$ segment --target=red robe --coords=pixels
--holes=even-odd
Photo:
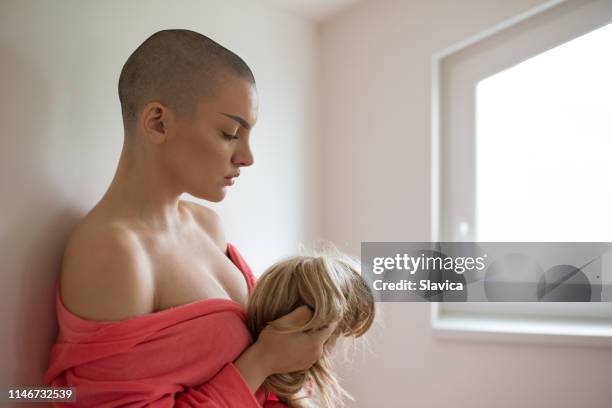
[[[241,304],[229,299],[206,299],[160,311],[123,320],[102,322],[83,319],[66,309],[61,300],[59,286],[56,286],[56,304],[59,333],[51,352],[49,368],[45,374],[45,382],[51,386],[76,388],[76,403],[56,403],[55,407],[118,407],[129,408],[144,407],[261,408],[279,408],[287,406],[262,387],[254,395],[233,363],[254,341],[246,325],[246,312]],[[247,264],[234,246],[228,243],[227,255],[245,276],[250,295],[256,279]]]

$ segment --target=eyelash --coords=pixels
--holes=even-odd
[[[229,140],[234,140],[239,139],[239,136],[235,135],[231,135],[224,132],[222,132],[224,137],[225,138]]]

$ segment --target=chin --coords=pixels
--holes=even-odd
[[[221,195],[213,197],[213,198],[208,199],[208,201],[215,202],[220,202],[225,198],[225,194],[221,194]]]
[[[198,198],[200,198],[210,202],[218,202],[222,201],[225,197],[226,193],[225,189],[221,189],[220,191],[201,193],[197,195],[194,195]]]

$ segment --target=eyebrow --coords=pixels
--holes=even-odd
[[[248,130],[252,127],[247,121],[242,118],[238,116],[225,113],[221,113],[224,115],[232,119],[237,122],[244,128]]]

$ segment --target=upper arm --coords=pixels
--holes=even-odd
[[[225,252],[227,247],[227,243],[221,219],[215,211],[211,209],[193,202],[188,201],[184,201],[193,215],[215,244],[219,247],[222,252]]]
[[[120,320],[154,311],[155,301],[154,281],[148,258],[139,243],[136,236],[128,231],[109,228],[101,231],[78,233],[68,243],[63,260],[61,282],[61,292],[63,303],[70,311],[84,318],[94,320]]]

